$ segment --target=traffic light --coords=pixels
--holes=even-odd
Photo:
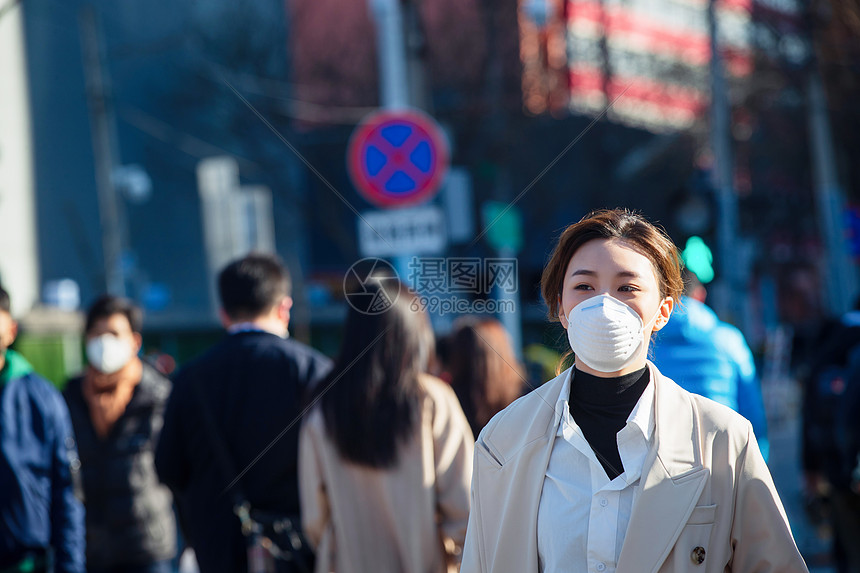
[[[712,266],[713,260],[712,251],[701,237],[697,236],[692,236],[687,241],[681,256],[687,268],[696,275],[701,283],[706,284],[710,282],[714,279],[714,271]]]

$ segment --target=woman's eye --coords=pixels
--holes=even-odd
[[[574,287],[574,290],[591,290],[591,286],[586,284],[579,284]]]
[[[624,292],[634,292],[639,290],[638,288],[632,285],[624,285],[620,287],[619,286],[619,291]]]

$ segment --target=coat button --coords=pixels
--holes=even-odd
[[[699,565],[703,563],[705,559],[706,552],[704,548],[700,546],[696,546],[691,553],[691,559],[693,563]]]

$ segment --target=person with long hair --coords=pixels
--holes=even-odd
[[[351,308],[346,320],[343,343],[333,371],[318,385],[315,407],[308,413],[301,428],[299,462],[301,513],[304,532],[317,553],[316,572],[395,572],[405,573],[442,572],[459,561],[469,512],[469,485],[472,467],[473,437],[456,396],[448,385],[425,372],[432,349],[429,322],[413,294],[399,285],[389,297],[393,302],[386,311],[370,315]],[[371,280],[363,286],[370,296],[391,288],[385,280]]]
[[[592,213],[564,230],[543,273],[541,289],[551,318],[561,322],[573,352],[573,365],[554,379],[510,405],[487,424],[476,442],[470,518],[461,571],[465,573],[563,571],[610,573],[701,571],[706,573],[803,572],[807,570],[792,537],[787,517],[748,421],[727,407],[682,389],[647,360],[651,335],[665,326],[683,289],[677,248],[660,229],[636,213],[619,209]]]
[[[465,317],[455,322],[453,330],[448,339],[448,355],[446,361],[446,372],[475,436],[487,424],[492,417],[522,395],[527,384],[524,370],[517,358],[509,336],[502,323],[494,319],[478,319],[474,317]]]

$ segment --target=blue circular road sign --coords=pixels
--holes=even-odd
[[[400,207],[421,202],[431,197],[437,191],[448,166],[448,151],[444,136],[434,120],[419,111],[386,111],[375,113],[364,120],[354,133],[350,141],[348,151],[348,167],[351,178],[355,186],[368,201],[382,207]]]

